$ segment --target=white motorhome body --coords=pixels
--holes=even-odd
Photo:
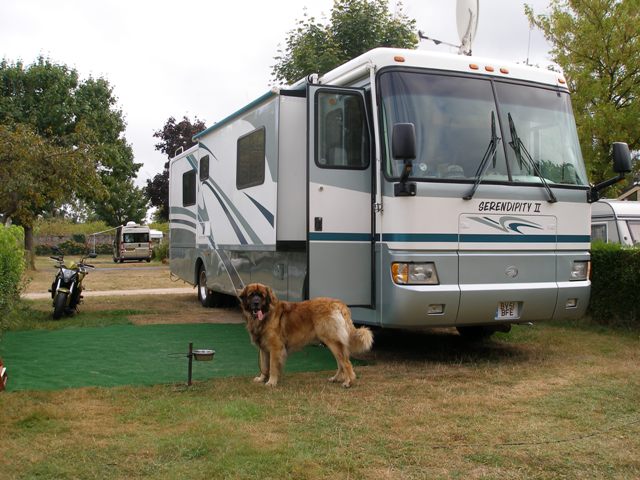
[[[272,91],[194,137],[198,144],[170,161],[170,252],[172,272],[198,288],[204,304],[216,293],[232,294],[249,281],[270,284],[280,298],[294,300],[323,296],[339,297],[350,305],[356,322],[395,327],[500,325],[541,320],[580,317],[587,307],[590,285],[587,277],[590,247],[588,186],[565,82],[557,73],[482,58],[392,49],[375,49],[320,77],[299,82],[291,88]]]
[[[628,246],[636,246],[640,245],[640,202],[603,199],[592,204],[591,219],[591,233],[592,241],[602,241],[606,243],[618,243]]]

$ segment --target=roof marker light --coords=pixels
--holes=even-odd
[[[394,61],[402,63],[405,62],[405,58],[402,56],[394,56]]]
[[[561,84],[565,84],[566,82],[564,78],[559,77],[558,80],[559,83]]]
[[[509,74],[509,70],[506,68],[502,67],[501,69],[500,67],[500,72],[503,74]]]
[[[469,64],[469,68],[473,70],[479,70],[479,66],[476,64]]]
[[[485,70],[488,72],[494,72],[494,67],[492,66],[487,65],[486,67],[485,65]]]

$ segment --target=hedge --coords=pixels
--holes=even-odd
[[[0,225],[0,331],[5,327],[4,322],[17,304],[23,287],[22,276],[25,269],[24,242],[23,228],[14,226],[6,228]]]
[[[592,319],[599,323],[607,325],[619,325],[640,327],[640,248],[633,248],[623,247],[618,244],[595,243],[592,247],[592,277],[591,298],[588,311]]]
[[[84,243],[72,240],[68,240],[58,244],[57,247],[66,255],[84,255],[93,251],[93,245],[88,246]],[[35,253],[39,256],[48,256],[56,254],[55,249],[56,245],[46,244],[40,244],[35,247]],[[95,252],[99,255],[113,255],[113,246],[106,244],[99,244],[95,246]]]

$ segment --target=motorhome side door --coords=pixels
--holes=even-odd
[[[326,296],[340,299],[352,306],[370,306],[374,303],[373,294],[373,254],[372,167],[371,131],[367,113],[365,92],[359,89],[340,88],[317,85],[310,85],[307,92],[308,112],[308,128],[307,213],[308,291],[309,297]]]

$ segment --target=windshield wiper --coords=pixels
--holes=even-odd
[[[462,198],[465,200],[471,200],[480,184],[488,165],[489,160],[493,159],[493,166],[495,169],[496,161],[496,154],[498,142],[502,140],[497,135],[495,117],[493,110],[491,113],[491,139],[476,172],[476,179],[471,190],[467,195]]]
[[[540,179],[542,184],[547,192],[549,197],[547,201],[552,204],[558,201],[556,197],[543,176],[536,162],[532,158],[522,141],[518,135],[510,111],[508,117],[511,138],[512,140],[509,144],[512,148],[517,156],[520,168],[522,168],[523,163],[527,163],[528,165]]]

